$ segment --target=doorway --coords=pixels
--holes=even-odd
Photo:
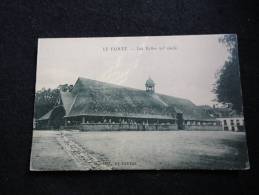
[[[177,124],[178,130],[183,130],[184,128],[184,124],[183,113],[177,113],[176,117],[177,121]]]

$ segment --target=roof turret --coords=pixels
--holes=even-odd
[[[154,87],[155,85],[154,81],[149,77],[147,81],[146,82],[145,86],[148,87]]]

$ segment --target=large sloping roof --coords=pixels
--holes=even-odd
[[[68,113],[69,113],[74,102],[76,98],[75,97],[73,93],[72,95],[72,93],[68,91],[64,92],[60,90],[61,99],[65,110],[67,114]]]
[[[91,115],[131,116],[152,118],[152,116],[159,118],[170,118],[172,113],[173,114],[177,112],[182,112],[185,119],[208,119],[211,117],[190,101],[186,99],[178,98],[161,94],[150,94],[143,90],[141,90],[93,80],[79,77],[71,92],[61,92],[61,96],[64,107],[66,111],[66,116]]]

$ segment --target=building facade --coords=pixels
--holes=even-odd
[[[162,94],[155,93],[155,83],[150,77],[145,84],[145,90],[141,90],[112,84],[84,78],[78,78],[74,86],[68,90],[60,90],[60,96],[55,107],[43,116],[37,120],[37,129],[58,129],[62,128],[69,129],[76,129],[89,131],[94,130],[184,130],[222,130],[220,121],[213,117],[190,101],[186,99],[179,98]]]
[[[221,121],[222,127],[223,130],[226,131],[243,131],[245,130],[244,125],[244,117],[242,116],[231,116],[229,117],[225,117],[217,118],[217,120]]]

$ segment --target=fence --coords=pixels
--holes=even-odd
[[[78,126],[79,130],[86,131],[108,131],[106,130],[115,131],[129,130],[140,131],[150,131],[161,130],[159,131],[166,130],[177,130],[177,125],[175,124],[117,124],[119,123],[112,124],[106,123],[108,124],[92,123],[86,123]]]

